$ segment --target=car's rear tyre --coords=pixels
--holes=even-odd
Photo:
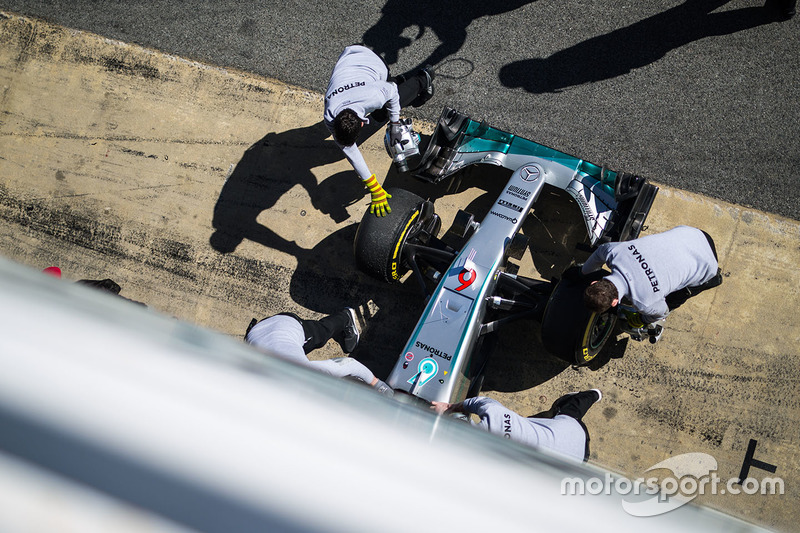
[[[375,216],[367,210],[359,224],[354,243],[354,251],[356,263],[360,270],[375,278],[392,283],[399,281],[408,269],[408,265],[404,264],[402,255],[404,244],[421,230],[425,222],[422,215],[424,200],[414,193],[399,188],[390,188],[386,190],[391,196],[389,202],[392,212],[382,217]]]
[[[554,355],[574,365],[585,365],[592,361],[601,351],[608,339],[612,336],[617,318],[616,312],[612,309],[602,313],[590,312],[583,304],[583,291],[591,280],[580,280],[562,279],[554,288],[545,310],[542,321],[542,341],[545,348]]]

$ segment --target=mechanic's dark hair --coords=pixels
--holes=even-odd
[[[584,294],[584,306],[591,311],[598,313],[602,313],[611,308],[613,301],[619,297],[618,291],[615,285],[606,279],[602,279],[586,287]]]
[[[338,113],[334,120],[333,124],[334,128],[333,133],[335,141],[343,146],[351,146],[355,143],[362,126],[362,121],[353,110],[347,108]]]

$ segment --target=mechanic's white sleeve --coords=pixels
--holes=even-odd
[[[346,157],[353,167],[356,172],[363,181],[368,180],[371,176],[371,174],[364,158],[357,145],[354,143],[353,145],[344,147],[344,146],[339,145]]]
[[[306,365],[322,373],[338,378],[351,377],[356,378],[370,385],[375,378],[374,374],[365,366],[357,360],[345,357],[319,361],[311,361]]]
[[[500,427],[499,421],[504,414],[512,414],[515,416],[519,416],[507,409],[499,402],[487,397],[479,396],[466,399],[462,402],[464,412],[477,415],[481,420],[477,425],[491,432],[495,426]]]
[[[390,121],[395,122],[399,121],[401,108],[398,89],[396,84],[392,82],[386,82],[382,85],[381,90],[385,97],[386,97],[385,104],[388,108]]]
[[[600,270],[607,260],[609,252],[613,243],[605,243],[597,248],[586,261],[581,269],[581,273],[585,275],[595,271]]]

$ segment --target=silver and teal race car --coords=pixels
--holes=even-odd
[[[427,292],[427,304],[386,382],[393,388],[429,401],[456,402],[479,393],[486,359],[480,347],[485,336],[511,321],[526,319],[541,322],[543,346],[550,352],[574,365],[585,365],[595,358],[616,326],[617,312],[591,313],[582,306],[582,291],[591,280],[565,273],[560,280],[548,281],[522,277],[512,259],[519,259],[529,246],[520,229],[546,184],[567,192],[575,201],[582,214],[590,248],[606,242],[632,239],[638,237],[659,188],[637,175],[613,171],[474,120],[446,106],[414,172],[415,177],[433,183],[442,182],[469,165],[499,165],[513,172],[487,214],[479,221],[471,214],[460,210],[448,232],[460,243],[454,247],[437,237],[442,224],[432,202],[404,189],[387,189],[392,196],[392,213],[381,218],[366,213],[359,226],[354,243],[356,262],[362,271],[388,282],[398,282],[409,270]]]

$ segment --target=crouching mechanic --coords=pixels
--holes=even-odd
[[[582,420],[588,409],[602,398],[601,392],[596,389],[566,394],[555,401],[550,410],[533,417],[524,417],[504,407],[501,403],[486,397],[469,398],[460,403],[432,402],[432,408],[439,414],[459,413],[474,414],[480,418],[480,422],[475,425],[492,433],[517,442],[535,447],[546,448],[579,461],[586,461],[590,453],[588,432]]]
[[[628,319],[629,332],[636,340],[642,340],[644,331],[649,334],[651,342],[657,341],[663,331],[663,319],[672,311],[684,303],[688,298],[723,283],[714,242],[706,232],[689,226],[679,226],[665,232],[622,242],[604,244],[598,247],[581,268],[581,274],[587,274],[600,269],[604,263],[610,268],[611,274],[591,284],[584,292],[584,302],[587,308],[594,312],[602,312],[621,303]]]
[[[375,174],[371,173],[356,143],[362,127],[371,121],[384,122],[387,118],[394,124],[400,126],[400,109],[409,105],[417,107],[431,98],[433,94],[433,73],[426,68],[409,77],[401,76],[390,80],[388,68],[380,57],[369,49],[360,45],[346,47],[340,56],[333,70],[325,98],[324,122],[333,135],[335,141],[371,193],[370,212],[378,216],[391,212],[388,202],[389,196],[377,181]]]
[[[245,335],[246,342],[264,351],[334,377],[352,378],[370,385],[382,394],[393,396],[393,391],[387,384],[380,380],[365,366],[357,360],[345,357],[319,361],[308,360],[307,354],[325,344],[332,338],[339,343],[345,353],[351,353],[358,343],[360,335],[355,311],[351,308],[347,308],[337,313],[318,320],[304,320],[291,313],[283,313],[258,321],[253,319]]]

